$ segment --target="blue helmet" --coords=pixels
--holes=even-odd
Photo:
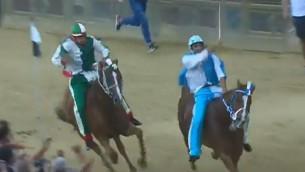
[[[198,35],[194,35],[190,37],[188,43],[189,48],[191,49],[191,46],[196,43],[204,43],[203,39]]]

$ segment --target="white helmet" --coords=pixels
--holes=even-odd
[[[198,35],[194,35],[190,37],[188,43],[189,48],[191,49],[191,46],[196,43],[204,43],[203,39]]]

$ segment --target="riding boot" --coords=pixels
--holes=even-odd
[[[131,123],[132,123],[136,126],[142,125],[142,123],[138,120],[134,118],[133,114],[128,105],[126,102],[125,98],[123,98],[122,104],[124,109],[125,109],[127,115]]]
[[[142,123],[138,120],[133,117],[129,120],[136,126],[142,125]]]
[[[194,162],[199,159],[200,159],[200,156],[190,156],[189,158],[189,162],[195,163]]]
[[[252,150],[252,147],[249,143],[248,138],[248,131],[249,119],[249,115],[246,119],[246,121],[244,127],[244,134],[243,143],[243,147],[246,152],[252,152],[253,148]]]
[[[91,134],[87,134],[89,135],[83,136],[83,140],[85,141],[86,149],[87,151],[91,149],[94,145],[94,142],[92,137]]]
[[[134,117],[132,111],[129,111],[127,114],[129,118],[131,123],[132,123],[136,126],[142,125],[142,123],[138,120],[135,118]]]

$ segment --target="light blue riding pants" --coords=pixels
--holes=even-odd
[[[195,100],[193,110],[193,114],[190,127],[188,136],[189,154],[191,156],[200,156],[201,152],[201,147],[202,143],[201,140],[203,127],[203,123],[205,115],[206,107],[207,103],[212,99],[214,94],[213,94],[209,88],[210,87],[205,87],[198,90],[194,93],[194,96]]]

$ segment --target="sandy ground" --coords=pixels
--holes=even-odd
[[[254,149],[253,153],[244,153],[240,161],[240,171],[247,172],[273,172],[284,171],[305,172],[305,138],[304,134],[305,108],[304,104],[305,100],[305,72],[301,65],[301,55],[287,54],[275,54],[233,50],[220,50],[217,54],[225,60],[228,77],[228,88],[235,87],[237,78],[244,82],[251,80],[256,84],[257,88],[254,94],[253,99],[250,128],[250,140]],[[6,30],[0,30],[0,56],[1,60],[0,67],[0,76],[1,80],[0,89],[1,94],[0,99],[1,108],[0,117],[10,121],[15,133],[21,131],[28,131],[29,135],[21,134],[15,134],[16,139],[21,141],[30,146],[38,148],[43,138],[50,136],[54,140],[50,152],[46,155],[51,158],[57,149],[65,149],[70,166],[78,166],[70,150],[70,146],[83,143],[71,126],[59,121],[53,113],[53,109],[60,99],[68,80],[61,75],[61,70],[52,65],[50,59],[60,39],[51,35],[43,34],[42,52],[44,56],[39,60],[32,56],[28,33],[24,31]],[[190,171],[185,147],[177,124],[176,109],[180,91],[175,78],[180,68],[180,55],[188,49],[185,45],[173,44],[160,44],[160,50],[153,54],[148,55],[142,42],[138,41],[111,39],[106,41],[111,48],[113,57],[119,58],[119,65],[124,77],[125,85],[124,90],[128,101],[137,117],[144,123],[143,127],[148,155],[148,169],[142,170],[147,172],[166,171]],[[221,161],[212,160],[209,149],[204,148],[202,158],[198,163],[199,171],[208,171],[213,172],[226,171]],[[139,154],[136,137],[130,137],[123,140],[130,158],[135,165]],[[89,152],[90,156],[95,157],[94,171],[106,171],[95,153]],[[128,168],[121,156],[118,165],[114,166],[117,171],[127,172]],[[28,149],[32,153],[35,149]]]

